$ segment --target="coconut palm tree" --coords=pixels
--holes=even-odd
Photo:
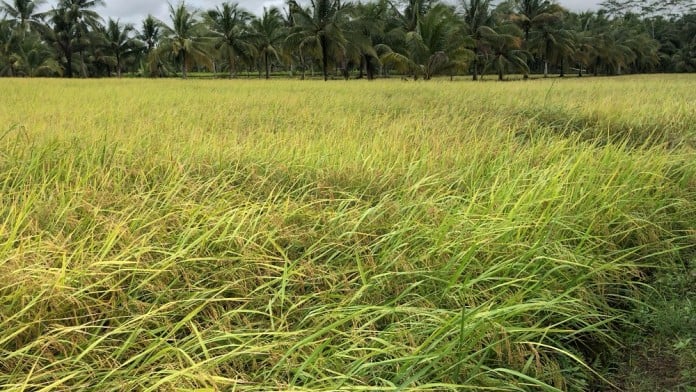
[[[148,54],[151,53],[161,38],[160,25],[156,19],[152,15],[148,15],[142,22],[142,26],[140,31],[136,37],[145,43],[146,47],[146,51]]]
[[[613,74],[621,74],[623,69],[635,60],[635,54],[625,42],[625,37],[622,32],[611,29],[597,33],[594,42],[595,47],[594,70],[596,76],[600,66],[604,66],[608,73]]]
[[[63,64],[64,72],[65,77],[72,78],[74,69],[73,64],[73,57],[75,48],[78,44],[78,40],[76,30],[77,28],[69,17],[66,9],[62,8],[54,9],[50,12],[50,25],[46,26],[42,28],[42,35],[44,39],[54,50]]]
[[[4,72],[13,77],[18,67],[19,59],[25,57],[25,53],[21,52],[27,46],[23,44],[25,40],[36,38],[26,36],[29,34],[36,31],[42,23],[42,14],[36,12],[37,7],[44,3],[44,0],[14,0],[11,4],[4,1],[0,1],[0,14],[4,14],[5,18],[2,22],[3,24],[4,36],[0,43],[6,59],[4,68]]]
[[[292,32],[287,36],[288,41],[295,43],[301,51],[315,51],[319,53],[322,66],[324,81],[328,80],[328,68],[332,55],[345,51],[347,42],[345,35],[349,21],[349,15],[352,10],[350,5],[342,4],[340,0],[310,0],[310,8],[303,8],[294,0],[288,2],[294,26]]]
[[[344,35],[346,39],[346,44],[342,50],[335,53],[335,58],[343,73],[345,80],[349,78],[351,69],[359,67],[360,78],[366,73],[369,80],[373,79],[376,68],[380,66],[379,56],[375,47],[382,39],[383,28],[388,6],[386,0],[378,1],[380,2],[363,4],[359,3],[352,8],[349,18],[344,30]]]
[[[141,59],[141,68],[144,72],[152,76],[156,75],[161,69],[161,64],[154,51],[158,44],[161,38],[161,23],[151,15],[149,14],[142,22],[140,31],[137,32],[136,37],[139,41],[143,43],[143,49],[140,54],[142,55]],[[149,68],[150,69],[145,65],[149,64]],[[144,59],[145,64],[142,63]]]
[[[237,3],[223,3],[221,6],[207,12],[204,17],[208,27],[213,37],[213,43],[214,47],[223,57],[227,63],[230,78],[234,77],[236,70],[236,63],[239,58],[244,58],[249,59],[254,57],[256,50],[252,40],[253,36],[250,31],[248,24],[253,17],[251,13],[240,8]]]
[[[625,40],[626,45],[631,49],[635,57],[630,65],[631,65],[634,72],[652,72],[659,63],[660,59],[659,54],[659,50],[660,46],[659,42],[654,39],[644,32],[632,32],[628,31],[629,36]]]
[[[15,69],[14,52],[15,34],[10,21],[4,20],[0,20],[0,76],[15,76]]]
[[[696,72],[696,12],[683,16],[678,22],[676,28],[676,40],[677,44],[674,53],[669,55],[669,59],[674,65],[674,69],[679,72]]]
[[[555,23],[564,11],[562,7],[554,2],[547,0],[514,0],[514,9],[516,13],[511,16],[511,20],[523,30],[524,34],[524,40],[529,41],[532,29],[551,23]]]
[[[163,32],[163,36],[158,47],[155,51],[155,56],[151,59],[151,63],[161,61],[161,57],[169,55],[180,63],[182,72],[182,78],[186,80],[189,68],[197,63],[202,63],[212,67],[212,63],[207,51],[210,47],[210,42],[206,37],[205,27],[200,23],[196,17],[196,11],[190,11],[183,2],[176,6],[169,4],[170,16],[172,26],[160,21],[160,26]]]
[[[590,65],[590,61],[595,52],[595,48],[593,44],[594,38],[589,31],[573,31],[575,46],[575,50],[572,55],[572,59],[577,67],[577,73],[578,77],[583,77],[583,69],[587,69]]]
[[[540,25],[532,31],[528,47],[531,53],[538,55],[544,65],[544,78],[548,77],[549,71],[549,62],[558,62],[563,63],[564,59],[570,57],[576,50],[574,38],[572,32],[564,27],[560,19],[555,21]],[[563,66],[561,66],[561,76],[563,76]]]
[[[90,42],[90,32],[101,26],[101,17],[92,9],[105,3],[101,0],[61,0],[57,7],[46,13],[49,18],[49,25],[37,25],[46,43],[53,47],[58,55],[64,61],[65,77],[72,78],[74,70],[74,61],[73,57],[76,51],[79,55],[81,75],[87,77],[87,70],[84,53]]]
[[[564,11],[561,6],[550,0],[513,0],[513,8],[514,13],[510,16],[510,20],[518,26],[523,32],[524,41],[523,42],[523,48],[529,51],[530,47],[531,34],[534,29],[540,29],[550,24],[558,23]],[[528,73],[524,74],[525,79],[528,78]]]
[[[402,53],[384,48],[380,48],[384,53],[381,58],[383,62],[396,65],[403,70],[413,73],[414,79],[421,75],[427,80],[431,79],[436,74],[462,67],[473,57],[473,52],[466,48],[472,44],[467,40],[462,28],[452,8],[443,4],[439,4],[429,10],[427,14],[421,18],[415,31],[407,32],[405,36],[406,52]]]
[[[388,0],[380,0],[380,1],[365,3],[359,3],[355,6],[354,13],[351,20],[351,26],[347,37],[351,44],[347,50],[356,56],[360,74],[357,78],[362,78],[365,74],[368,80],[374,79],[377,69],[380,65],[379,57],[376,50],[376,46],[385,44],[384,39],[386,23],[390,6]]]
[[[591,29],[591,25],[594,14],[593,12],[583,12],[578,14],[574,13],[568,13],[567,24],[572,33],[575,46],[575,51],[571,54],[571,59],[577,67],[578,71],[578,77],[583,77],[583,69],[587,69],[591,63],[591,59],[595,56],[594,35]]]
[[[281,13],[275,6],[269,9],[264,8],[262,16],[253,20],[251,24],[255,40],[257,44],[257,50],[260,57],[263,62],[266,80],[270,78],[270,64],[271,56],[280,62],[281,47],[285,40],[287,33],[283,24]]]
[[[696,72],[696,44],[691,44],[691,46],[686,46],[678,50],[670,59],[674,63],[676,72]]]
[[[128,24],[123,25],[117,20],[109,19],[106,28],[101,30],[105,45],[109,54],[113,57],[117,76],[121,78],[124,60],[129,56],[134,54],[142,49],[142,44],[135,40],[131,35],[135,31],[132,25]]]
[[[54,59],[54,54],[51,50],[43,41],[40,35],[34,31],[27,31],[23,33],[23,39],[20,40],[16,28],[16,24],[7,20],[0,20],[0,75],[5,76],[62,76],[62,69],[59,63]]]
[[[392,9],[395,14],[395,16],[402,28],[406,32],[415,31],[423,18],[438,2],[431,0],[406,0],[402,11],[397,6],[392,6]]]
[[[21,48],[15,54],[15,63],[19,75],[32,77],[41,76],[62,76],[63,71],[59,63],[54,57],[54,53],[44,43],[39,35],[34,33],[28,33],[25,37],[21,44]]]
[[[482,36],[486,43],[486,49],[488,61],[488,66],[497,72],[499,81],[504,80],[505,71],[521,71],[525,73],[530,72],[526,60],[529,54],[522,49],[522,39],[517,32],[512,29],[511,26],[501,26],[498,31],[484,25],[481,29]]]
[[[90,44],[90,33],[101,26],[102,18],[93,8],[105,5],[105,0],[60,0],[58,5],[59,9],[63,10],[62,16],[67,19],[65,26],[68,28],[68,34],[72,34],[75,42],[74,48],[78,51],[81,72],[83,77],[87,77],[88,73],[85,58],[85,50]]]
[[[17,28],[17,30],[23,33],[32,30],[37,30],[37,26],[43,24],[43,13],[38,12],[38,8],[47,2],[44,0],[14,0],[10,3],[4,1],[0,1],[0,11],[2,11],[9,17],[8,20],[12,22]]]
[[[483,36],[481,28],[485,26],[490,27],[494,26],[494,20],[491,11],[491,0],[462,0],[461,5],[463,10],[462,15],[465,26],[465,32],[471,39],[471,44],[470,48],[473,52],[472,67],[472,78],[474,81],[478,79],[479,65],[483,62],[482,55],[482,49],[484,45]]]
[[[102,6],[106,4],[104,0],[60,0],[59,7],[65,9],[68,13],[70,19],[78,23],[83,23],[91,27],[99,23],[102,19],[100,15],[93,9],[99,6]]]

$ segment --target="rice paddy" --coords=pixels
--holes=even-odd
[[[611,365],[624,346],[625,334],[646,296],[661,291],[653,277],[666,272],[691,276],[696,251],[696,77],[662,75],[498,83],[369,81],[336,82],[232,80],[0,80],[0,386],[6,391],[141,391],[504,390],[581,391],[617,387]]]

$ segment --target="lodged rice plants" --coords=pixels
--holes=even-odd
[[[110,80],[3,80],[0,108],[0,386],[7,391],[125,391],[511,390],[580,391],[613,385],[608,370],[612,355],[622,348],[622,332],[655,271],[692,266],[696,236],[696,102],[692,96],[696,80],[688,75],[629,78],[499,83],[310,82]]]

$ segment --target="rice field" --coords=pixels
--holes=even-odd
[[[500,83],[375,81],[323,82],[236,80],[0,80],[0,385],[4,391],[328,391],[463,391],[581,391],[612,388],[611,360],[623,349],[624,335],[646,295],[661,291],[652,278],[663,271],[690,274],[696,255],[696,77],[661,75]]]

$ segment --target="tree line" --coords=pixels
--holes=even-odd
[[[0,76],[120,77],[124,74],[157,77],[177,75],[186,78],[191,71],[208,72],[233,78],[246,72],[269,78],[277,71],[303,78],[316,72],[326,80],[335,77],[372,79],[393,74],[425,79],[440,75],[451,76],[469,74],[475,81],[485,74],[496,74],[501,81],[509,73],[523,74],[526,79],[530,74],[616,74],[654,72],[696,72],[696,7],[690,1],[606,0],[599,11],[570,12],[554,1],[542,0],[462,0],[455,5],[436,0],[365,1],[313,0],[306,4],[288,0],[283,8],[266,8],[261,15],[254,15],[233,2],[224,2],[210,10],[195,10],[183,2],[169,6],[169,18],[161,21],[148,14],[138,27],[112,19],[104,20],[95,9],[105,4],[103,0],[60,0],[46,9],[45,0],[0,1]]]

